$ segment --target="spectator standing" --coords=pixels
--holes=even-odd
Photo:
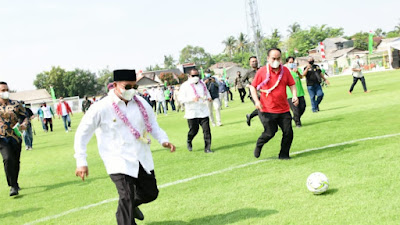
[[[60,119],[61,116],[64,124],[65,131],[67,134],[70,130],[71,132],[71,121],[70,114],[73,115],[72,111],[69,105],[63,98],[64,97],[60,97],[59,102],[57,105],[56,111]]]

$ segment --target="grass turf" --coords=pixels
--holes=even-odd
[[[295,155],[288,161],[276,160],[280,145],[281,131],[264,146],[260,159],[252,157],[256,140],[263,130],[258,118],[254,118],[250,128],[245,124],[245,114],[254,110],[251,103],[247,98],[245,104],[240,103],[238,93],[234,92],[234,101],[222,111],[223,127],[212,127],[213,154],[204,154],[201,130],[193,143],[193,153],[186,150],[187,121],[182,118],[183,114],[172,112],[167,116],[161,115],[158,119],[160,125],[169,135],[171,142],[177,145],[177,153],[170,153],[154,141],[152,147],[160,193],[159,198],[154,202],[141,206],[146,219],[138,224],[161,225],[218,224],[398,224],[400,207],[399,174],[400,136],[363,141]],[[54,133],[44,133],[37,120],[33,122],[36,132],[34,139],[34,151],[22,151],[19,183],[22,189],[18,197],[9,197],[4,172],[0,171],[0,224],[24,224],[81,207],[117,197],[116,189],[107,174],[98,153],[94,137],[88,146],[89,177],[84,183],[74,176],[75,164],[73,148],[74,132],[65,134],[61,120],[56,119]],[[361,84],[357,84],[351,96],[347,92],[352,80],[351,76],[336,77],[331,79],[331,87],[324,88],[325,96],[318,113],[312,113],[307,92],[305,98],[308,106],[302,118],[303,128],[294,128],[294,138],[291,153],[357,139],[400,133],[399,119],[400,107],[400,70],[366,74],[366,81],[371,93],[363,93]],[[117,201],[111,201],[88,209],[82,209],[38,224],[116,224],[115,215]],[[325,173],[331,182],[328,192],[320,196],[313,196],[305,186],[306,176],[317,171]],[[166,187],[162,185],[175,181],[265,159],[269,160]],[[75,114],[72,118],[73,128],[77,126],[82,114]]]

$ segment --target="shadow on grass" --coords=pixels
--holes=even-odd
[[[86,178],[85,181],[82,182],[80,178],[75,179],[77,180],[72,180],[60,183],[51,184],[47,185],[36,186],[30,187],[24,187],[23,189],[41,189],[43,190],[37,191],[33,191],[30,195],[36,194],[48,191],[55,189],[73,185],[82,186],[89,185],[91,182],[102,179],[106,179],[109,177],[107,176],[103,176],[105,177]]]
[[[307,123],[303,123],[302,125],[303,127],[315,125],[313,124],[319,124],[334,121],[332,120],[337,121],[343,120],[343,117],[335,117],[334,119],[330,118],[323,119],[319,120],[315,120],[315,119],[311,122]]]
[[[246,119],[246,117],[244,117],[243,120],[234,121],[226,123],[223,123],[223,127],[224,127],[236,124],[242,123],[242,124],[247,126]]]
[[[334,193],[338,192],[338,189],[334,188],[333,189],[329,189],[325,192],[321,194],[322,196],[331,195],[336,194]]]
[[[219,225],[235,223],[239,221],[244,220],[251,218],[262,218],[279,212],[276,210],[260,210],[253,208],[245,208],[243,209],[235,210],[235,211],[227,213],[212,215],[207,216],[190,220],[189,222],[181,221],[164,221],[145,223],[151,225],[190,225],[194,224],[199,225],[220,224]]]
[[[254,149],[255,146],[256,140],[258,139],[253,139],[255,140],[252,140],[245,142],[229,144],[222,145],[215,148],[212,147],[211,149],[214,151],[224,150],[232,148],[235,148],[248,145],[251,144],[253,144],[254,146],[252,146],[249,150],[251,153]]]
[[[317,150],[300,153],[295,154],[293,157],[296,158],[307,157],[308,155],[312,155],[322,153],[326,153],[324,152],[329,151],[331,154],[333,150],[334,151],[336,152],[345,150],[348,148],[353,147],[359,145],[355,143],[350,143],[352,144],[346,144],[338,146],[327,147],[323,149],[319,149]]]
[[[0,216],[0,218],[13,217],[20,217],[27,213],[29,213],[40,210],[43,208],[39,208],[35,207],[36,208],[31,208],[19,210],[14,211],[5,213],[1,213]]]

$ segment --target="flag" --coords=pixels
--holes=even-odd
[[[223,79],[225,80],[227,75],[226,68],[223,68]]]
[[[56,97],[55,92],[52,86],[50,86],[50,90],[52,99],[55,100],[56,100]]]
[[[374,35],[372,31],[370,31],[369,36],[369,45],[368,46],[369,54],[372,54],[373,48],[373,35]]]
[[[200,69],[201,77],[201,79],[204,79],[204,72],[202,66]]]
[[[165,79],[164,84],[164,86],[167,87],[167,81]]]
[[[289,56],[289,54],[286,50],[285,55],[285,57],[288,58]]]

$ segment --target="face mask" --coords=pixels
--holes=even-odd
[[[24,107],[27,105],[23,104],[21,105]]]
[[[128,101],[130,101],[136,93],[136,90],[132,88],[132,89],[127,90],[123,89],[120,89],[122,98]]]
[[[1,94],[1,98],[6,100],[9,99],[9,93],[7,90],[6,92],[2,92]]]
[[[310,63],[308,64],[313,65],[314,64],[314,60],[308,62]]]
[[[193,84],[195,84],[199,82],[199,77],[198,76],[194,76],[194,77],[189,78],[189,82]]]
[[[205,75],[207,78],[211,76],[211,74],[206,73]]]
[[[280,62],[276,60],[272,62],[274,63],[271,64],[271,67],[276,69],[277,68],[279,67],[280,63]]]

